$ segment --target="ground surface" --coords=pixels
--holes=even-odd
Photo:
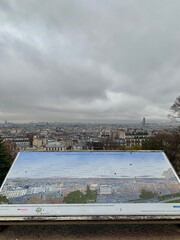
[[[0,240],[61,240],[82,240],[80,239],[87,240],[113,240],[117,239],[130,240],[180,240],[180,226],[174,225],[78,225],[46,225],[42,226],[38,225],[39,226],[10,226],[6,228],[0,232]]]

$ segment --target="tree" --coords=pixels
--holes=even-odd
[[[155,197],[156,196],[153,192],[149,191],[145,190],[147,189],[142,189],[140,195],[138,196],[142,199],[150,199]]]
[[[28,139],[29,137],[30,147],[33,147],[33,139],[36,134],[37,133],[31,132],[29,133],[27,133],[26,136]]]
[[[97,195],[97,191],[95,190],[90,190],[89,184],[88,186],[87,184],[86,191],[85,193],[84,193],[78,190],[76,191],[70,192],[66,197],[65,195],[64,200],[63,202],[66,203],[84,203],[95,202],[96,200]]]
[[[117,142],[111,137],[109,138],[108,138],[104,140],[101,141],[103,141],[104,149],[107,150],[125,150],[125,144],[122,144]]]
[[[170,131],[165,133],[160,133],[152,137],[146,139],[146,140],[142,145],[142,150],[160,150],[164,151],[167,155],[169,159],[176,171],[177,171],[178,175],[180,175],[180,128],[178,128],[174,131]]]
[[[86,203],[85,195],[80,191],[78,190],[76,191],[71,192],[65,197],[63,202],[66,203],[73,203],[71,204],[76,203]]]
[[[126,150],[131,151],[137,151],[141,150],[141,146],[137,144],[134,145],[129,147],[126,147]]]
[[[2,143],[4,143],[4,147],[6,148],[6,153],[7,153],[10,164],[12,164],[12,163],[14,160],[18,152],[16,147],[17,147],[15,142],[10,140],[6,140]]]
[[[9,202],[6,196],[0,194],[0,204],[8,204]]]
[[[8,154],[8,149],[4,142],[0,139],[0,185],[1,185],[10,167],[12,162],[11,161],[11,157],[9,153]]]
[[[171,112],[172,113],[167,116],[173,119],[180,118],[180,96],[178,96],[175,100],[173,104],[170,109]]]
[[[86,190],[86,196],[89,197],[91,196],[91,191],[89,185],[87,185]]]

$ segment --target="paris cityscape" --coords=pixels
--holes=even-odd
[[[20,151],[62,151],[71,150],[75,151],[82,150],[124,150],[135,146],[140,149],[145,140],[160,133],[170,133],[178,128],[178,123],[169,121],[165,122],[155,122],[149,121],[144,117],[137,122],[103,123],[85,123],[73,122],[75,123],[67,122],[62,123],[60,122],[46,122],[16,123],[5,121],[4,123],[0,123],[0,138],[10,146],[12,154],[16,155]]]

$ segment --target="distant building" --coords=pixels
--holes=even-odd
[[[137,145],[141,146],[142,144],[145,140],[145,139],[149,137],[149,136],[148,132],[142,129],[128,129],[125,134],[126,134],[125,137],[126,137],[125,142],[126,146],[130,147],[136,145]]]
[[[65,148],[64,144],[63,144],[59,142],[52,142],[48,143],[45,147],[46,151],[64,151],[65,149]]]
[[[112,132],[112,137],[116,139],[125,139],[125,133],[124,129],[120,129],[118,128],[117,130]]]
[[[145,126],[146,122],[146,120],[144,116],[143,118],[142,125]]]
[[[20,149],[24,149],[30,146],[30,143],[29,138],[22,137],[18,137],[13,139],[16,144],[16,148],[20,150]]]
[[[38,136],[34,136],[33,141],[33,146],[36,147],[45,147],[47,143],[47,139],[43,137],[39,136],[38,138]]]
[[[16,149],[20,150],[23,149],[30,147],[30,143],[29,138],[28,138],[21,136],[14,137],[6,136],[5,136],[0,138],[4,139],[3,140],[7,142],[10,141],[14,143],[15,143]]]
[[[111,195],[112,192],[111,187],[110,185],[101,185],[100,188],[100,195]]]

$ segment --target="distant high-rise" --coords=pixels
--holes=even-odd
[[[146,122],[146,120],[144,116],[143,118],[142,125],[145,126]]]

